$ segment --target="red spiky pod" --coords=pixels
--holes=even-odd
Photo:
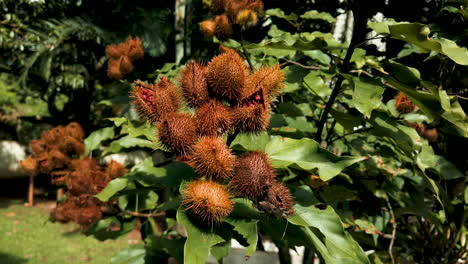
[[[199,135],[204,136],[220,136],[227,132],[231,130],[231,126],[232,122],[231,113],[230,109],[216,100],[211,100],[205,104],[196,111],[197,131]]]
[[[38,169],[38,164],[36,160],[37,159],[32,158],[28,158],[24,160],[22,160],[20,161],[20,165],[24,170],[25,171],[29,174],[36,174]]]
[[[120,163],[113,160],[107,165],[106,172],[105,172],[109,181],[110,180],[117,178],[122,177],[128,172],[126,168],[121,164]]]
[[[160,142],[170,150],[174,151],[180,155],[184,155],[188,154],[191,150],[197,139],[196,130],[196,125],[192,115],[185,113],[172,113],[166,115],[164,120],[157,125],[158,129],[159,138]]]
[[[124,74],[120,71],[120,60],[119,58],[115,59],[111,58],[108,62],[108,67],[107,74],[109,78],[113,79],[118,80],[122,79]]]
[[[210,88],[212,90],[213,94],[221,98],[225,98],[232,102],[237,102],[241,97],[241,91],[245,85],[248,72],[243,60],[236,51],[228,51],[213,58],[207,66],[206,78]]]
[[[185,68],[182,72],[181,79],[181,86],[185,100],[190,107],[197,108],[208,102],[209,98],[208,87],[205,75],[205,68],[193,60],[192,60],[187,63]]]
[[[227,179],[230,177],[233,171],[236,158],[226,144],[222,138],[214,137],[203,137],[193,146],[193,151],[191,155],[191,159],[194,165],[194,168],[196,172],[207,177],[211,180],[219,181]]]
[[[85,229],[90,227],[99,221],[102,217],[101,207],[100,209],[101,204],[96,198],[92,197],[87,197],[86,195],[76,196],[71,196],[67,195],[67,199],[64,203],[57,204],[56,208],[51,211],[51,217],[54,221],[67,222],[72,221],[78,223],[81,227]]]
[[[83,128],[79,124],[75,122],[71,122],[65,127],[66,131],[66,133],[74,138],[79,141],[82,141],[84,138],[84,132]]]
[[[86,194],[96,194],[104,188],[106,183],[106,175],[101,171],[99,166],[95,160],[89,157],[85,157],[78,160],[73,160],[72,164],[74,171],[71,172],[65,180],[69,192],[75,195]]]
[[[70,162],[70,159],[61,152],[58,150],[54,148],[49,152],[41,155],[37,158],[39,166],[39,172],[44,173],[49,174],[52,170],[67,167]]]
[[[85,145],[73,137],[71,136],[66,135],[61,139],[60,143],[57,147],[61,152],[68,156],[79,156],[83,154],[85,150]]]
[[[257,133],[263,131],[267,129],[269,125],[270,113],[269,104],[266,98],[263,97],[262,90],[247,98],[243,100],[239,107],[232,109],[232,127],[238,132],[246,132]]]
[[[265,200],[258,203],[259,207],[264,211],[277,217],[278,218],[287,218],[295,213],[293,207],[294,201],[290,192],[288,188],[281,183],[280,182],[272,181],[267,191],[266,198]]]
[[[129,57],[125,56],[121,56],[119,59],[119,71],[124,75],[131,73],[134,69],[134,67]]]
[[[278,64],[274,66],[270,67],[264,67],[256,71],[251,75],[247,78],[247,84],[244,92],[244,96],[248,96],[260,90],[263,90],[264,96],[273,99],[280,94],[283,87],[284,75],[280,68]]]
[[[229,184],[237,194],[253,199],[256,199],[262,197],[266,194],[269,183],[275,179],[276,175],[274,169],[273,169],[267,156],[264,152],[258,151],[253,152],[248,152],[238,158],[236,162],[233,175]]]
[[[47,150],[47,146],[44,140],[40,139],[38,140],[31,140],[29,144],[30,147],[32,152],[36,157]]]
[[[395,106],[397,110],[401,113],[408,113],[412,112],[416,110],[416,105],[412,103],[410,99],[402,92],[399,92],[395,98]]]
[[[127,52],[126,54],[132,63],[133,62],[143,58],[144,54],[142,43],[140,38],[139,37],[131,38],[133,37],[128,37],[126,41],[127,45]]]
[[[431,128],[433,129],[427,129],[421,133],[421,136],[426,139],[430,142],[432,143],[437,141],[438,137],[438,132],[436,128]]]
[[[200,30],[205,36],[210,38],[214,36],[215,34],[216,29],[216,25],[215,21],[211,20],[203,20],[199,25]]]
[[[160,81],[156,85],[145,84],[138,80],[132,87],[131,97],[132,101],[141,117],[154,123],[162,120],[166,114],[177,112],[180,106],[179,100],[175,86],[165,77],[161,77]]]
[[[65,128],[62,126],[58,126],[56,127],[45,131],[41,134],[41,138],[47,146],[49,150],[50,149],[53,148],[51,147],[60,144],[60,140],[63,136],[67,134]]]
[[[112,44],[105,47],[105,52],[107,56],[113,59],[118,59],[124,52],[124,50],[122,48],[117,45]]]
[[[214,21],[216,25],[215,30],[215,36],[219,38],[220,39],[227,39],[233,34],[233,30],[232,25],[229,19],[226,15],[219,15],[215,17]]]
[[[188,212],[202,220],[208,221],[209,223],[220,222],[232,212],[233,208],[233,203],[230,198],[231,196],[225,187],[217,183],[210,181],[205,181],[198,180],[187,183],[186,187],[182,194],[182,203]]]

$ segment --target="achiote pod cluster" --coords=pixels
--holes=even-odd
[[[278,217],[287,217],[293,214],[293,199],[287,187],[276,179],[276,173],[267,155],[262,151],[248,152],[237,157],[226,144],[226,137],[235,135],[240,132],[249,133],[258,133],[266,130],[269,125],[271,102],[281,93],[284,77],[278,65],[263,68],[250,73],[243,60],[234,50],[228,50],[215,57],[206,66],[193,61],[189,61],[178,78],[179,88],[166,78],[162,76],[156,84],[145,84],[140,81],[135,82],[130,96],[140,115],[156,127],[160,143],[192,167],[203,178],[187,183],[182,194],[183,204],[190,215],[212,222],[221,222],[233,209],[231,197],[235,196],[250,198],[258,209]],[[183,112],[179,109],[184,104],[194,110]]]

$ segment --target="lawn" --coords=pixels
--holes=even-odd
[[[110,263],[110,259],[122,249],[128,246],[130,240],[126,237],[116,240],[108,240],[103,242],[92,237],[81,234],[77,225],[71,223],[63,224],[49,222],[49,209],[38,207],[25,207],[21,201],[0,200],[0,264],[7,264],[40,263],[60,264],[69,263],[85,263],[94,264]]]

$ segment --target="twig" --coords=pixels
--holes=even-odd
[[[310,66],[304,65],[295,61],[290,60],[282,58],[284,59],[281,59],[285,61],[285,62],[281,64],[280,63],[280,67],[283,67],[288,64],[293,64],[301,67],[305,69],[318,70],[322,69],[321,68],[317,66]]]
[[[390,221],[392,225],[392,229],[391,240],[388,249],[388,253],[391,259],[391,263],[394,264],[395,264],[395,260],[392,251],[396,235],[396,231],[397,225],[393,209],[388,199],[386,199],[387,206],[388,206],[391,218]]]
[[[251,61],[250,58],[249,54],[246,48],[245,47],[244,41],[242,36],[241,34],[240,38],[242,49],[243,54],[247,61],[249,65],[250,70],[253,71],[255,70]]]
[[[135,212],[126,210],[119,214],[122,215],[128,215],[140,217],[147,217],[145,218],[158,217],[163,216],[167,213],[163,212],[145,213],[143,213]]]
[[[359,128],[361,129],[357,129],[351,132],[344,134],[341,136],[335,138],[330,141],[330,143],[331,143],[338,140],[348,136],[354,134],[367,131],[373,129],[371,128]]]

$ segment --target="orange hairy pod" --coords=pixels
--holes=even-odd
[[[120,163],[113,160],[107,165],[106,172],[108,180],[111,180],[117,178],[122,177],[128,172],[126,168],[121,164]]]
[[[130,61],[129,57],[125,56],[121,56],[119,60],[119,69],[121,73],[125,75],[131,73],[134,69],[134,67],[131,61]]]
[[[270,162],[267,156],[264,152],[257,151],[253,152],[248,152],[237,159],[232,177],[229,184],[238,194],[252,199],[256,199],[265,195],[267,191],[269,183],[275,179],[276,175],[274,170],[271,166]]]
[[[416,105],[412,103],[410,99],[402,92],[399,92],[395,98],[395,106],[397,110],[401,113],[408,113],[412,112],[416,110]]]
[[[221,39],[226,39],[230,37],[233,33],[233,29],[231,23],[226,15],[219,15],[215,17],[214,21],[216,26],[215,29],[215,36]]]
[[[248,105],[235,108],[232,111],[232,126],[236,131],[241,132],[250,132],[255,133],[263,131],[267,129],[269,125],[270,113],[268,105],[264,105],[261,103],[255,103],[251,102],[251,105]],[[256,94],[253,99],[258,98]],[[263,97],[260,97],[260,100],[263,100]]]
[[[229,52],[223,53],[213,58],[207,66],[206,78],[210,88],[215,95],[222,98],[226,98],[232,102],[236,102],[240,99],[242,90],[246,82],[248,72],[243,60],[237,52]]]
[[[105,47],[105,52],[107,56],[114,59],[118,59],[124,52],[122,48],[117,45],[114,45],[112,44]]]
[[[38,168],[38,164],[36,160],[33,158],[28,158],[24,160],[22,160],[21,159],[20,164],[23,169],[29,174],[34,174],[36,173]]]
[[[200,31],[207,37],[213,37],[215,34],[216,29],[216,25],[215,21],[211,20],[204,20],[206,21],[202,21],[199,25]]]
[[[220,45],[219,48],[220,53],[232,52],[236,52],[234,50],[223,45]]]
[[[231,129],[231,122],[232,124],[231,115],[231,111],[225,106],[216,100],[211,100],[205,104],[196,111],[197,129],[198,134],[202,136],[220,136],[227,132]]]
[[[185,210],[198,218],[210,222],[208,223],[220,222],[232,212],[233,208],[233,203],[230,199],[231,197],[227,189],[223,186],[217,183],[210,181],[204,181],[198,180],[187,183],[186,187],[182,194],[182,203],[186,208]]]
[[[277,217],[278,218],[287,218],[295,213],[293,207],[294,201],[290,192],[288,188],[281,183],[280,182],[272,181],[269,186],[265,200],[258,203],[259,207],[264,211]]]
[[[196,172],[207,177],[211,180],[219,181],[230,177],[234,169],[235,157],[222,139],[217,137],[202,137],[194,146],[192,154],[192,160]]]
[[[254,12],[259,13],[263,12],[263,10],[264,6],[262,1],[260,0],[233,0],[231,1],[226,1],[225,7],[226,13],[232,20],[235,20],[238,14],[244,10],[247,9],[254,11]]]
[[[73,137],[68,135],[61,138],[62,142],[61,140],[59,147],[58,145],[59,150],[68,156],[72,156],[75,155],[79,156],[83,154],[85,150],[85,145]]]
[[[79,141],[82,141],[84,137],[84,132],[83,128],[79,124],[75,122],[71,122],[65,127],[66,131],[66,133],[74,138]]]
[[[206,103],[209,99],[208,87],[205,75],[205,69],[203,66],[192,60],[187,63],[185,68],[182,72],[181,82],[181,86],[185,100],[190,107],[197,108]]]
[[[161,77],[160,81],[155,85],[145,84],[140,81],[136,81],[132,88],[131,97],[132,101],[141,117],[152,122],[158,122],[162,120],[166,114],[177,112],[180,106],[179,100],[175,86],[165,77]]]
[[[57,205],[56,208],[51,211],[51,218],[56,221],[65,222],[73,221],[79,224],[83,228],[88,228],[98,222],[102,217],[101,204],[96,198],[83,196],[74,196],[68,197],[66,201]]]
[[[414,128],[420,136],[423,134],[426,129],[426,126],[423,124],[411,122],[407,122],[406,124],[410,127]]]
[[[131,38],[133,37],[128,37],[126,41],[127,46],[127,50],[126,54],[131,61],[132,62],[133,62],[142,58],[143,58],[144,54],[142,43],[140,38],[139,37]]]
[[[430,142],[432,143],[437,141],[438,137],[438,132],[436,128],[431,128],[433,129],[427,129],[423,132],[421,134],[422,137],[426,139]]]
[[[124,74],[120,71],[120,60],[111,58],[108,62],[108,67],[107,74],[109,78],[113,79],[118,80],[122,79]]]
[[[66,167],[70,162],[70,159],[57,149],[52,149],[49,153],[45,154],[45,153],[42,155],[38,157],[39,169],[40,173],[50,173],[53,169],[62,168]]]
[[[196,126],[195,122],[193,118],[190,114],[184,113],[172,113],[166,115],[164,120],[157,125],[158,129],[159,139],[161,143],[169,149],[178,153],[179,154],[184,155],[188,154],[191,150],[197,139],[196,130]]]
[[[252,26],[257,24],[258,20],[258,18],[256,14],[253,10],[249,9],[243,9],[245,10],[241,10],[237,15],[236,19],[236,23],[241,25],[244,26]]]
[[[47,146],[44,140],[40,139],[38,140],[31,140],[29,144],[30,147],[33,154],[37,156],[38,155],[41,153],[45,152],[47,150]]]
[[[260,90],[263,90],[264,95],[269,98],[272,99],[279,95],[281,91],[284,86],[283,82],[284,80],[284,75],[280,68],[278,64],[274,66],[270,67],[264,67],[255,72],[247,78],[247,84],[244,92],[245,96],[250,95]]]

